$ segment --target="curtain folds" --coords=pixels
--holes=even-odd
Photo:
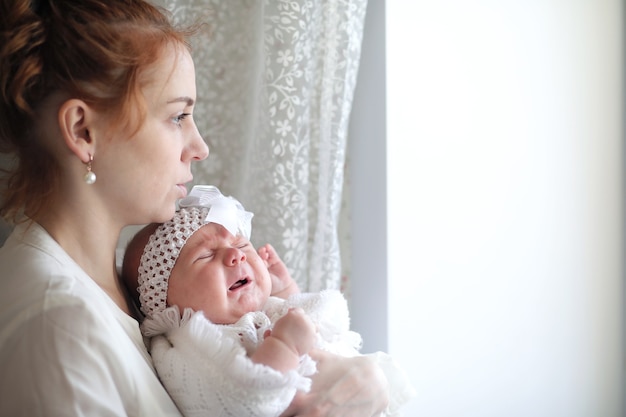
[[[367,0],[159,0],[159,4],[171,11],[176,19],[187,22],[199,18],[209,23],[210,34],[202,34],[193,43],[198,91],[198,103],[193,117],[210,147],[210,157],[194,167],[194,184],[209,183],[219,186],[223,193],[237,197],[254,214],[252,240],[256,246],[269,242],[274,246],[303,290],[315,291],[327,288],[339,288],[341,280],[341,259],[338,230],[344,180],[347,131],[360,54],[363,26]]]

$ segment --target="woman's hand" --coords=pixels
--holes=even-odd
[[[307,393],[298,392],[288,409],[280,417],[368,417],[377,416],[386,408],[389,401],[388,386],[387,381],[381,369],[370,358],[363,356],[347,358],[318,350],[310,351],[311,357],[317,361],[318,372],[314,375],[311,391]]]

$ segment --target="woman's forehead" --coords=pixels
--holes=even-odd
[[[140,81],[143,86],[142,90],[145,97],[154,104],[161,103],[167,103],[180,97],[184,97],[193,104],[196,98],[195,73],[195,68],[190,54],[186,48],[181,45],[169,44],[163,47],[161,55],[153,66],[143,71],[140,75]]]

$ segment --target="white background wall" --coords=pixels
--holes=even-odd
[[[386,62],[386,70],[361,68],[351,130],[353,233],[353,289],[362,286],[372,291],[353,292],[353,325],[365,335],[367,351],[386,348],[408,371],[419,395],[407,408],[405,416],[452,417],[615,417],[624,415],[624,226],[622,4],[619,0],[386,0],[370,0],[362,65]],[[370,202],[379,198],[387,200],[386,208]],[[386,96],[374,84],[386,81]],[[379,177],[387,180],[381,185],[370,181]]]

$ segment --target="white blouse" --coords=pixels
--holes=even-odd
[[[65,252],[40,225],[18,225],[0,250],[0,416],[180,416],[179,412],[157,377],[136,320],[124,313],[110,298]]]

